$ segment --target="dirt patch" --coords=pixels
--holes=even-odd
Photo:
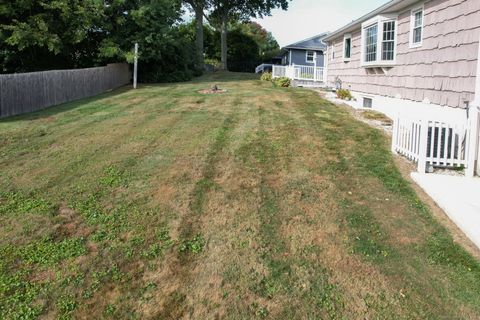
[[[54,226],[55,234],[61,238],[74,237],[88,237],[92,232],[92,230],[84,224],[83,219],[76,211],[70,208],[63,202],[58,209],[58,213],[59,223]]]
[[[203,89],[203,90],[196,91],[201,94],[223,94],[228,92],[227,90],[223,89]]]

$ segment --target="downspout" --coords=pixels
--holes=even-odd
[[[480,150],[479,146],[480,132],[479,122],[480,102],[480,37],[479,40],[479,47],[477,50],[477,67],[475,83],[475,91],[474,100],[468,110],[468,115],[471,127],[470,128],[471,130],[469,158],[469,166],[467,169],[467,176],[473,177],[476,173],[480,175]]]

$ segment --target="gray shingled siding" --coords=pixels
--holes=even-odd
[[[291,64],[302,65],[309,65],[313,66],[315,64],[313,63],[307,63],[306,60],[306,51],[308,50],[291,50],[291,60],[292,58]],[[324,56],[322,51],[317,51],[317,67],[323,67],[324,65]],[[286,56],[289,57],[289,54]]]

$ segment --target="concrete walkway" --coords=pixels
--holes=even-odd
[[[468,178],[461,176],[453,176],[437,174],[422,174],[414,172],[411,175],[413,179],[447,214],[457,225],[473,242],[476,246],[480,248],[480,178]]]

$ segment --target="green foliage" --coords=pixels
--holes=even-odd
[[[75,297],[69,296],[61,296],[57,303],[57,307],[59,311],[59,317],[57,318],[64,320],[71,319],[72,314],[77,307],[77,303],[74,298]]]
[[[291,84],[291,80],[287,77],[279,77],[274,79],[273,78],[273,82],[275,86],[280,87],[289,87]]]
[[[101,1],[95,0],[74,0],[36,1],[11,1],[0,8],[0,42],[5,44],[0,51],[0,69],[4,72],[20,72],[64,68],[90,67],[113,62],[133,61],[133,48],[135,41],[139,43],[140,50],[139,65],[139,82],[164,82],[190,80],[194,74],[194,66],[195,48],[192,41],[179,32],[178,24],[182,14],[181,2],[174,0],[124,0],[120,1],[112,0]]]
[[[117,187],[123,185],[124,187],[127,183],[125,175],[117,166],[113,165],[112,165],[108,167],[107,167],[104,172],[104,176],[100,179],[100,183],[103,185],[113,187]]]
[[[266,30],[259,24],[255,22],[240,23],[236,28],[246,35],[250,37],[255,41],[258,46],[259,50],[259,56],[262,61],[267,61],[274,57],[280,53],[280,48],[278,43],[271,33]]]
[[[28,214],[38,214],[42,215],[51,214],[54,212],[54,206],[46,200],[33,194],[28,196],[17,192],[0,192],[0,215]]]
[[[0,6],[0,41],[2,45],[0,52],[0,69],[4,72],[16,72],[69,67],[77,67],[91,64],[93,60],[92,48],[98,48],[98,34],[100,29],[92,27],[98,25],[102,20],[104,6],[102,2],[95,0],[72,0],[38,1],[27,0],[25,1],[7,1]]]
[[[260,50],[258,45],[252,37],[243,33],[240,29],[235,29],[230,31],[228,35],[228,39],[229,43],[228,48],[228,70],[236,72],[252,72],[255,68],[260,62],[259,53]]]
[[[203,251],[204,248],[206,244],[205,240],[201,234],[198,234],[193,237],[194,238],[183,240],[180,245],[179,250],[182,253],[192,253],[197,254]]]
[[[344,100],[352,100],[353,98],[353,97],[348,89],[340,89],[336,91],[337,98]]]
[[[41,290],[41,287],[30,282],[26,278],[28,274],[24,271],[20,271],[12,274],[7,273],[0,265],[0,319],[37,319],[42,311],[41,306],[36,305],[33,303]],[[4,259],[4,255],[0,251],[0,258]]]
[[[63,260],[80,256],[86,254],[85,239],[79,238],[81,239],[72,238],[66,239],[59,242],[54,242],[52,239],[46,238],[44,240],[33,242],[18,250],[18,257],[28,264],[51,265],[55,264]]]
[[[451,266],[459,270],[474,273],[480,280],[480,263],[477,261],[460,246],[454,242],[450,235],[443,233],[438,233],[433,235],[432,235],[428,241],[427,248],[429,258],[434,262],[443,265]]]
[[[266,72],[262,74],[260,79],[263,81],[272,81],[272,73],[268,72]]]

